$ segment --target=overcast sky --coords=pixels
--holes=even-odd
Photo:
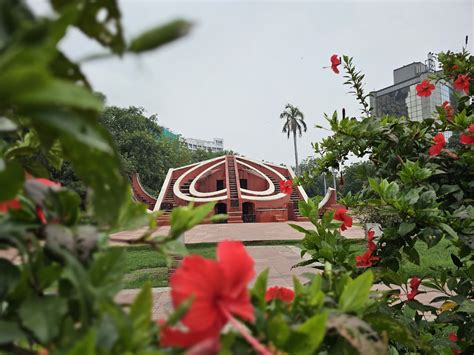
[[[178,17],[191,20],[195,25],[187,37],[156,51],[140,56],[127,56],[121,59],[95,61],[84,65],[83,69],[96,90],[106,94],[108,105],[144,107],[148,114],[157,114],[161,124],[186,137],[211,140],[215,137],[224,138],[224,147],[257,159],[294,165],[293,143],[281,131],[283,121],[278,117],[287,102],[296,105],[304,114],[309,129],[298,142],[300,158],[312,155],[311,142],[318,142],[328,132],[314,128],[315,124],[326,124],[323,115],[345,107],[349,115],[357,115],[359,108],[353,97],[346,93],[342,76],[322,67],[328,65],[330,56],[335,53],[353,56],[355,63],[366,75],[366,90],[370,91],[392,85],[393,69],[415,61],[425,61],[428,52],[460,49],[464,42],[465,35],[469,35],[472,50],[474,12],[472,0],[418,1],[279,1],[192,1],[120,0],[126,37],[130,38],[152,26]],[[74,59],[98,52],[101,48],[75,31],[71,31],[62,45],[66,53]],[[49,11],[43,0],[29,0],[39,14]]]

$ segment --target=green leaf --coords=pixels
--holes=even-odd
[[[77,20],[73,24],[86,35],[103,45],[109,48],[115,53],[122,53],[125,48],[125,44],[122,27],[120,10],[115,0],[104,0],[100,1],[87,1],[83,3]],[[69,11],[72,3],[67,0],[52,0],[51,2],[54,9],[61,12]],[[99,16],[103,13],[104,16]]]
[[[452,237],[457,239],[458,237],[457,233],[448,225],[444,223],[440,223],[439,225],[446,233]]]
[[[19,326],[16,322],[0,320],[0,344],[5,344],[13,342],[21,339],[25,337]]]
[[[48,296],[41,298],[30,298],[21,304],[19,311],[21,321],[25,328],[32,332],[39,341],[43,343],[47,343],[59,334],[62,318],[67,314],[67,304],[66,300],[56,296]]]
[[[373,279],[373,274],[370,270],[365,272],[361,275],[355,279],[347,282],[339,299],[339,306],[343,312],[356,312],[362,309],[365,304],[368,300],[369,293],[372,285]]]
[[[24,174],[23,170],[19,164],[15,162],[10,162],[6,163],[3,159],[0,158],[0,201],[3,201],[12,199],[16,196],[23,184],[24,178]]]
[[[265,297],[267,286],[267,281],[269,272],[269,268],[267,268],[261,272],[258,276],[251,291],[252,296],[256,298],[258,300],[258,304],[260,308],[265,309],[266,305]]]
[[[402,223],[401,223],[398,230],[398,234],[403,237],[410,233],[412,231],[413,231],[416,226],[416,223],[408,223],[404,222]]]
[[[289,336],[290,330],[287,322],[282,314],[278,314],[268,320],[267,328],[267,332],[269,340],[279,348],[283,348],[283,347]]]
[[[64,189],[62,189],[54,193],[49,196],[48,201],[51,201],[55,211],[57,212],[58,216],[63,224],[70,226],[74,225],[78,222],[80,214],[80,205],[81,201],[79,195],[73,191]]]
[[[131,230],[135,230],[145,226],[149,225],[151,219],[156,219],[156,213],[148,213],[147,210],[148,206],[142,203],[138,203],[133,200],[132,194],[130,189],[128,189],[127,196],[124,203],[120,209],[118,219],[114,226],[110,231],[110,233],[121,231]]]
[[[450,255],[452,260],[456,267],[457,266],[459,268],[463,267],[463,263],[456,255],[452,254]]]
[[[7,296],[8,292],[13,289],[20,279],[20,272],[17,266],[16,266],[6,259],[0,258],[0,304],[3,299]]]
[[[295,294],[295,297],[299,297],[298,296],[303,294],[304,292],[304,288],[300,281],[299,280],[296,276],[293,276],[293,286]]]
[[[69,141],[75,141],[76,143],[81,143],[88,147],[110,154],[112,154],[113,150],[111,142],[102,128],[99,128],[97,121],[80,113],[68,110],[60,109],[39,109],[29,112],[29,116],[33,117],[35,126],[42,137],[49,135],[54,131],[60,138],[62,144],[69,147]]]
[[[298,202],[298,209],[302,216],[308,217],[313,214],[313,209],[314,211],[313,205],[308,202],[302,200]],[[309,201],[311,201],[310,199]]]
[[[327,316],[326,312],[321,314],[317,314],[305,321],[302,325],[297,328],[297,331],[303,333],[307,335],[307,340],[305,346],[309,354],[313,353],[320,345],[324,337],[326,329],[326,324]]]
[[[370,324],[379,334],[386,331],[388,336],[391,341],[401,342],[400,343],[411,348],[416,347],[415,339],[413,334],[406,325],[400,322],[387,314],[381,313],[372,313],[364,316],[364,320]]]
[[[380,195],[381,194],[381,190],[378,183],[374,178],[368,177],[368,181],[370,186],[374,191]]]
[[[461,304],[459,309],[458,310],[458,311],[467,313],[474,314],[474,301],[470,300],[464,300]]]
[[[188,222],[187,226],[187,230],[191,229],[193,227],[203,221],[205,218],[209,216],[214,209],[215,203],[211,202],[197,207],[192,210],[191,218]]]
[[[406,304],[413,309],[416,310],[423,312],[436,312],[437,310],[437,308],[427,305],[425,305],[416,300],[408,300],[410,301],[406,301]]]
[[[155,49],[179,38],[185,35],[189,32],[191,25],[189,22],[181,19],[177,19],[160,26],[156,27],[145,32],[133,39],[130,43],[128,50],[135,53],[141,53],[146,51]]]
[[[112,296],[121,288],[121,282],[126,266],[123,261],[124,249],[120,248],[110,248],[98,255],[88,270],[91,284],[97,287],[101,287],[102,291]]]
[[[19,106],[23,108],[33,109],[47,106],[54,107],[65,106],[78,109],[100,111],[103,105],[99,98],[94,95],[83,86],[70,82],[52,77],[45,67],[38,65],[31,65],[25,68],[25,66],[18,65],[1,73],[0,74],[0,82],[5,84],[0,86],[0,94],[6,98],[11,103]]]
[[[95,329],[91,329],[83,338],[74,343],[74,345],[71,350],[67,352],[67,355],[92,355],[96,354],[95,348],[96,338],[96,333]]]
[[[404,253],[407,255],[409,260],[413,263],[417,265],[420,265],[420,257],[417,251],[414,247],[405,246],[403,249]]]
[[[113,148],[113,143],[108,133],[97,121],[93,113],[73,112],[66,109],[36,109],[30,112],[30,116],[34,117],[34,122],[42,141],[49,141],[59,138],[65,159],[70,161],[76,173],[86,186],[91,187],[91,192],[95,215],[101,225],[113,226],[117,222],[122,205],[128,200],[129,192],[128,182],[122,173],[120,166],[120,158]]]
[[[149,343],[152,337],[151,328],[151,322],[152,300],[153,302],[151,284],[147,282],[136,297],[130,309],[130,316],[132,320],[133,332],[133,343],[136,348],[144,344]]]
[[[306,234],[311,234],[311,231],[304,228],[300,226],[295,224],[289,223],[288,225],[299,232]]]
[[[188,254],[189,253],[183,241],[179,240],[173,240],[168,242],[163,246],[163,250],[166,254],[171,255],[176,255],[183,256]]]
[[[386,197],[392,198],[393,197],[398,194],[399,190],[399,187],[397,183],[395,182],[390,182],[386,188],[384,192]]]
[[[195,297],[194,296],[190,296],[185,300],[176,308],[175,308],[173,313],[169,316],[166,322],[167,325],[172,326],[179,322],[181,319],[187,312],[190,308],[193,302]]]

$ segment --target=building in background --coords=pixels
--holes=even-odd
[[[431,96],[427,97],[421,97],[417,96],[416,85],[426,78],[437,71],[433,55],[430,52],[428,59],[425,63],[415,62],[393,70],[394,84],[388,87],[375,91],[371,92],[370,98],[370,102],[373,112],[376,117],[380,117],[385,115],[406,116],[414,120],[421,120],[433,117],[436,111],[436,106],[441,106],[444,101],[448,101],[454,107],[453,87],[446,81],[432,82],[436,87]]]
[[[190,150],[196,150],[200,149],[213,152],[222,152],[224,149],[223,143],[223,139],[221,138],[214,138],[213,141],[208,141],[199,139],[189,138],[185,138],[184,140]]]
[[[195,151],[199,149],[208,151],[213,152],[224,152],[223,138],[215,138],[211,141],[204,140],[192,138],[184,138],[181,134],[177,134],[167,127],[161,126],[162,130],[162,135],[167,138],[179,140],[185,143],[188,149]]]
[[[179,134],[174,133],[173,131],[166,127],[162,126],[161,125],[162,131],[162,133],[164,137],[174,139],[180,139],[181,135]]]

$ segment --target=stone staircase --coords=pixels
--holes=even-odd
[[[294,188],[291,195],[290,196],[290,200],[293,206],[294,211],[296,220],[299,221],[306,221],[310,220],[308,218],[301,215],[299,211],[298,203],[301,199],[299,196],[299,195],[296,188]]]
[[[166,194],[161,204],[160,209],[164,213],[158,217],[157,220],[158,225],[168,225],[169,223],[170,216],[172,209],[176,207],[177,206],[174,200],[173,188],[175,183],[177,179],[172,179],[168,188],[166,192]]]
[[[189,193],[190,186],[193,180],[194,179],[189,179],[188,181],[184,183],[180,189],[182,193],[188,196],[190,196],[190,191]]]
[[[280,187],[279,180],[278,180],[274,177],[273,176],[269,176],[269,178],[272,182],[275,187],[275,194],[281,193],[280,192]]]
[[[235,156],[231,155],[227,157],[228,168],[228,172],[227,170],[229,184],[228,188],[229,190],[230,204],[228,212],[227,211],[228,217],[228,223],[243,223],[242,216],[242,212],[241,207],[239,203],[237,187],[237,181],[235,167],[236,166],[235,161]]]

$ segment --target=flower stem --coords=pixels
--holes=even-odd
[[[272,353],[254,337],[249,333],[248,329],[233,317],[227,312],[226,311],[226,315],[229,321],[232,325],[247,341],[256,351],[263,355],[272,355]]]

